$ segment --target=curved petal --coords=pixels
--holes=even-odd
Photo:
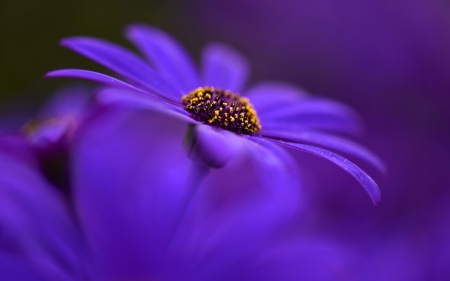
[[[153,62],[157,70],[173,85],[185,93],[191,91],[200,86],[197,72],[194,63],[189,55],[183,47],[173,38],[159,29],[141,24],[130,25],[126,30],[126,37],[136,45],[145,56]]]
[[[361,124],[352,122],[348,122],[348,120],[344,120],[328,116],[309,116],[309,117],[296,120],[298,124],[293,124],[292,122],[283,120],[284,121],[274,121],[268,122],[261,118],[260,118],[263,129],[274,130],[292,131],[315,130],[321,130],[339,133],[349,134],[356,135],[360,135],[363,130]]]
[[[263,127],[276,129],[279,126],[286,130],[291,130],[297,128],[310,128],[332,130],[347,133],[359,134],[362,130],[361,122],[358,114],[352,109],[344,105],[334,101],[323,99],[310,98],[297,101],[275,109],[259,112],[257,112]]]
[[[343,169],[355,178],[363,187],[371,198],[372,202],[376,205],[380,202],[381,195],[378,187],[374,180],[358,167],[354,164],[348,160],[334,153],[327,150],[307,145],[279,140],[268,139],[281,145],[313,154],[326,159],[332,162],[337,165]]]
[[[380,158],[367,149],[352,141],[342,138],[324,133],[309,131],[287,131],[272,129],[263,130],[262,135],[269,138],[277,140],[277,139],[295,142],[300,141],[327,147],[341,151],[357,157],[371,164],[382,172],[386,174],[386,167]]]
[[[265,120],[269,122],[273,120],[287,120],[291,122],[295,122],[302,117],[307,116],[328,116],[352,122],[359,121],[359,115],[351,108],[342,104],[331,100],[311,98],[312,99],[300,100],[285,107],[279,107],[274,110],[268,111],[264,111],[258,114]]]
[[[179,216],[178,211],[186,179],[189,161],[183,152],[181,146],[182,132],[185,127],[184,123],[150,111],[139,111],[113,107],[109,107],[102,110],[80,129],[75,137],[72,155],[73,186],[77,209],[81,223],[86,231],[95,258],[102,276],[101,280],[131,280],[147,280],[157,272],[175,221]]]
[[[40,112],[36,115],[40,118],[51,118],[65,116],[67,115],[76,116],[80,114],[85,110],[89,103],[93,89],[90,87],[75,84],[74,85],[67,86],[57,91],[51,98],[39,111]]]
[[[151,96],[158,97],[158,95],[150,93],[138,88],[123,81],[107,75],[100,73],[92,71],[80,69],[61,69],[57,70],[51,71],[45,74],[44,78],[76,78],[85,79],[93,81],[114,87],[145,93]]]
[[[99,102],[103,104],[115,104],[137,108],[156,110],[174,117],[189,123],[198,124],[198,122],[191,118],[189,113],[180,107],[160,100],[149,97],[146,93],[142,93],[138,92],[130,91],[114,88],[106,88],[98,91],[96,97]]]
[[[87,273],[85,263],[87,258],[85,246],[78,230],[63,199],[54,187],[50,186],[35,164],[36,160],[11,153],[11,146],[32,153],[30,148],[25,144],[9,140],[5,143],[0,137],[0,169],[3,173],[0,173],[0,226],[2,233],[0,240],[0,247],[9,251],[29,258],[30,264],[34,269],[44,276],[54,277],[59,280],[71,280],[70,276],[82,276]]]
[[[239,145],[239,137],[228,131],[214,128],[208,125],[200,125],[189,128],[184,141],[185,152],[191,160],[211,168],[223,168],[227,163],[235,154]]]
[[[213,43],[206,46],[202,53],[203,79],[204,86],[210,86],[230,90],[234,92],[240,92],[247,78],[249,67],[247,60],[239,53],[230,47],[219,43]]]
[[[206,192],[206,201],[213,205],[203,220],[198,221],[198,215],[194,218],[197,222],[190,231],[178,234],[184,243],[179,245],[176,250],[183,249],[183,253],[189,256],[187,263],[189,267],[195,269],[191,275],[193,280],[230,280],[225,277],[248,260],[259,248],[264,246],[272,236],[284,226],[296,209],[299,189],[297,185],[295,170],[290,166],[292,158],[281,148],[265,140],[258,139],[258,143],[239,137],[242,142],[241,149],[249,155],[239,161],[230,163],[221,170],[214,171],[205,182],[205,188],[199,191]],[[249,159],[254,169],[244,167],[246,173],[242,173],[243,164],[247,164]],[[220,202],[215,202],[214,189],[216,190]],[[230,195],[233,190],[237,193],[235,197]],[[237,170],[240,176],[234,176]],[[241,160],[247,160],[242,164]]]
[[[299,184],[297,179],[296,166],[292,158],[286,151],[270,142],[259,137],[249,136],[243,136],[251,141],[247,143],[248,152],[250,153],[250,158],[257,171],[258,174],[262,181],[263,186],[267,189],[274,201],[281,205],[278,208],[286,210],[288,214],[297,207]]]
[[[87,37],[72,37],[61,40],[61,45],[93,60],[107,67],[130,80],[144,87],[161,95],[174,98],[181,98],[181,93],[163,79],[145,62],[139,57],[133,53],[122,47],[103,40]]]
[[[292,105],[292,103],[297,103],[303,100],[303,99],[309,95],[302,89],[292,84],[283,82],[263,82],[265,83],[260,83],[247,90],[244,95],[249,98],[251,103],[255,108],[258,114],[263,114],[283,107]]]

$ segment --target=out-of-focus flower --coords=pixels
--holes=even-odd
[[[193,63],[182,47],[172,38],[158,29],[140,25],[133,25],[126,30],[127,37],[140,49],[150,62],[145,61],[122,47],[95,38],[81,37],[69,38],[62,41],[63,45],[106,66],[125,78],[126,82],[99,73],[82,70],[71,69],[52,71],[46,77],[75,77],[94,80],[116,88],[106,89],[98,97],[104,102],[130,103],[136,106],[156,108],[183,119],[194,127],[188,135],[188,155],[193,159],[214,167],[222,167],[231,157],[237,143],[248,148],[256,161],[286,161],[288,157],[276,144],[303,151],[325,158],[344,169],[361,183],[374,203],[379,203],[380,193],[377,185],[365,172],[347,159],[321,147],[324,147],[358,157],[384,171],[383,165],[377,157],[364,148],[351,141],[322,131],[331,130],[345,132],[358,130],[354,112],[345,106],[331,101],[309,97],[305,92],[294,86],[282,83],[262,83],[244,92],[247,98],[240,97],[236,92],[241,92],[248,72],[246,59],[229,47],[219,44],[210,44],[203,53],[203,75],[198,74]]]
[[[25,132],[33,146],[38,149],[44,150],[48,149],[52,150],[59,149],[66,146],[68,141],[73,135],[79,124],[88,110],[91,89],[87,87],[77,85],[67,87],[57,92],[51,100],[45,104],[43,108],[39,111],[35,117],[24,125],[22,129]]]
[[[91,102],[93,90],[89,87],[80,85],[71,85],[57,91],[54,95],[39,111],[32,119],[22,126],[21,130],[25,135],[31,146],[36,151],[42,169],[47,177],[60,188],[69,191],[68,166],[68,152],[71,141],[76,131],[85,118],[94,107],[94,103]]]
[[[215,192],[214,185],[204,184],[188,206],[183,203],[186,187],[195,183],[189,170],[190,163],[177,143],[179,138],[171,136],[155,138],[154,132],[160,132],[169,126],[173,128],[172,133],[178,134],[186,124],[150,111],[134,110],[108,106],[95,112],[79,127],[70,143],[70,162],[73,197],[64,199],[41,174],[33,147],[21,135],[4,135],[0,137],[0,230],[0,280],[93,280],[97,281],[148,280],[175,281],[180,280],[300,280],[334,280],[345,277],[346,250],[322,238],[282,239],[279,231],[283,223],[280,219],[282,211],[273,201],[281,190],[268,190],[267,199],[226,200],[220,204],[214,204],[207,195]],[[249,174],[244,173],[233,181],[238,187],[247,185],[244,180]],[[233,159],[226,168],[233,168]]]

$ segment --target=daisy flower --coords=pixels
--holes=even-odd
[[[260,83],[249,88],[243,88],[250,68],[244,57],[229,46],[217,43],[207,45],[202,54],[201,71],[197,71],[195,64],[180,44],[170,36],[157,28],[143,25],[131,25],[126,30],[126,36],[143,54],[144,58],[118,45],[95,38],[85,37],[73,37],[62,40],[62,45],[105,66],[119,75],[120,79],[92,71],[73,69],[56,70],[48,73],[46,77],[75,77],[96,81],[114,88],[105,90],[99,94],[99,99],[105,102],[116,102],[157,109],[182,119],[192,125],[187,134],[189,142],[188,155],[193,159],[202,161],[213,167],[222,167],[234,153],[233,144],[237,139],[244,144],[257,161],[267,161],[267,154],[286,162],[288,157],[279,146],[302,151],[327,159],[343,169],[356,179],[363,187],[375,205],[380,201],[380,191],[373,179],[359,167],[334,151],[362,159],[382,171],[386,170],[379,158],[365,148],[336,134],[358,131],[359,127],[357,115],[349,108],[336,102],[309,96],[304,90],[286,83],[272,82]]]

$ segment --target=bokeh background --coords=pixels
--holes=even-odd
[[[0,1],[0,107],[2,116],[9,116],[19,111],[32,111],[67,80],[43,80],[42,75],[53,69],[73,67],[106,71],[99,66],[58,46],[58,41],[65,36],[86,35],[101,37],[133,48],[120,34],[127,23],[142,22],[160,27],[176,37],[198,60],[202,45],[210,41],[222,41],[230,44],[249,57],[252,67],[251,81],[266,79],[286,80],[301,86],[313,95],[325,96],[348,104],[360,113],[368,130],[357,140],[381,156],[387,164],[389,172],[386,177],[366,167],[381,186],[382,203],[374,208],[360,187],[346,174],[325,161],[298,153],[297,158],[302,170],[303,188],[308,206],[306,214],[301,214],[293,227],[294,232],[326,235],[354,248],[355,254],[368,262],[355,271],[372,271],[373,280],[445,280],[450,277],[450,142],[450,2],[438,0],[382,0],[376,1],[288,0],[170,1],[130,0],[32,1]]]

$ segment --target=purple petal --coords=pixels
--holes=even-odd
[[[300,100],[296,103],[289,106],[285,108],[277,108],[275,110],[268,112],[261,112],[261,114],[272,117],[273,118],[280,119],[288,117],[292,115],[307,114],[321,114],[330,115],[343,118],[352,119],[358,119],[359,115],[354,110],[347,106],[338,102],[330,100],[320,98],[311,98],[306,100]]]
[[[357,113],[350,108],[342,104],[333,101],[320,99],[310,99],[306,100],[300,100],[300,101],[285,107],[280,107],[275,110],[257,112],[264,127],[276,127],[275,123],[283,124],[283,127],[307,127],[321,129],[327,129],[348,132],[360,132],[362,129],[360,119]]]
[[[141,51],[146,57],[152,61],[159,72],[173,85],[185,93],[189,92],[200,86],[197,72],[194,64],[191,58],[184,48],[173,38],[164,32],[156,28],[144,25],[139,24],[129,26],[126,31],[127,38],[133,42]]]
[[[109,107],[100,112],[81,128],[75,137],[72,154],[73,182],[77,208],[81,222],[88,236],[95,257],[105,280],[118,279],[148,279],[152,272],[157,270],[172,230],[174,220],[180,216],[177,212],[185,183],[189,161],[182,150],[181,145],[185,123],[151,111],[139,111],[113,107]]]
[[[213,44],[209,44],[204,50],[202,54],[203,70],[204,79],[203,80],[204,86],[210,86],[230,90],[236,92],[240,92],[247,78],[249,67],[246,58],[230,47],[219,43],[215,43]]]
[[[156,110],[184,121],[189,123],[198,124],[198,122],[191,118],[189,113],[179,106],[171,104],[161,100],[150,97],[145,93],[130,91],[114,88],[106,88],[99,91],[96,97],[99,102],[103,104],[116,104],[125,106],[129,106],[137,108],[142,108],[147,109]]]
[[[262,135],[269,138],[277,140],[277,139],[295,142],[300,141],[327,147],[333,149],[350,154],[368,162],[381,171],[381,172],[386,173],[386,167],[380,158],[367,149],[352,141],[328,134],[311,131],[287,131],[272,129],[263,130]]]
[[[376,205],[380,202],[381,195],[378,187],[374,180],[358,167],[354,164],[348,160],[334,153],[327,150],[307,145],[279,140],[268,139],[274,142],[284,146],[303,151],[322,157],[334,163],[343,169],[355,178],[364,188],[370,197],[373,203]]]
[[[262,113],[292,105],[293,102],[297,103],[309,95],[302,89],[292,84],[281,82],[264,82],[266,83],[261,83],[254,86],[245,92],[245,96],[248,97],[258,113]]]
[[[233,133],[225,130],[214,128],[208,125],[201,124],[192,128],[192,133],[190,137],[185,139],[185,151],[189,158],[194,161],[213,168],[223,168],[227,163],[235,154],[239,146],[241,139]]]
[[[148,94],[150,96],[161,98],[159,95],[150,93],[142,90],[131,85],[125,82],[110,76],[100,73],[86,70],[78,69],[63,69],[59,70],[52,71],[48,73],[43,77],[48,78],[53,78],[57,77],[64,78],[69,77],[85,79],[91,80],[97,82],[114,87],[135,91]]]
[[[63,139],[64,135],[70,130],[71,126],[71,122],[66,122],[64,119],[59,122],[43,122],[39,127],[39,128],[34,131],[30,135],[30,141],[34,146],[42,148],[50,148]]]
[[[277,231],[296,210],[298,198],[298,189],[295,170],[289,168],[293,159],[282,149],[265,140],[257,139],[258,144],[250,140],[243,140],[243,152],[249,153],[249,159],[256,169],[246,168],[246,172],[230,179],[230,174],[220,175],[220,172],[229,173],[232,163],[223,169],[211,174],[212,181],[205,180],[206,189],[222,188],[227,186],[229,182],[239,190],[238,199],[228,199],[226,203],[219,207],[215,205],[206,219],[197,224],[193,233],[185,233],[183,237],[192,252],[189,262],[190,266],[195,269],[195,280],[220,280],[241,265]],[[251,188],[257,189],[249,196],[246,192],[249,184],[246,180],[240,181],[248,175],[251,182]],[[240,164],[233,168],[242,169],[242,162]],[[207,186],[209,182],[213,186]],[[203,279],[208,275],[209,279]],[[256,172],[256,177],[252,173]]]
[[[30,257],[31,264],[43,274],[51,276],[56,273],[64,275],[70,273],[81,277],[85,268],[83,264],[86,259],[86,252],[79,233],[64,201],[54,187],[50,186],[47,181],[40,173],[40,169],[36,167],[35,160],[24,158],[11,152],[11,146],[18,146],[24,151],[30,151],[30,148],[23,144],[9,140],[5,143],[0,137],[0,169],[3,173],[0,173],[0,226],[2,233],[0,240],[0,248],[7,248],[12,252],[19,252],[26,256]]]
[[[44,107],[37,114],[39,118],[52,118],[64,116],[69,115],[74,116],[78,115],[85,110],[88,104],[91,97],[92,92],[92,88],[79,85],[73,85],[71,86],[65,87],[55,93],[49,101],[45,103]]]
[[[259,137],[247,136],[243,136],[251,141],[246,143],[247,145],[248,151],[259,176],[262,180],[262,184],[266,187],[272,198],[280,204],[279,208],[287,210],[287,213],[296,208],[299,187],[297,179],[296,166],[291,156],[283,149]]]
[[[335,133],[339,133],[356,135],[360,135],[362,131],[362,127],[358,124],[350,124],[344,120],[340,120],[333,118],[323,116],[321,117],[317,117],[297,120],[299,124],[291,124],[291,122],[281,121],[277,121],[267,122],[261,121],[262,127],[265,129],[276,130],[291,131],[316,130],[320,130],[329,131]]]
[[[74,37],[70,38],[62,39],[61,45],[81,54],[107,67],[130,80],[144,87],[161,95],[174,98],[181,98],[181,93],[178,91],[158,75],[148,64],[135,54],[122,47],[100,39],[85,37]]]

